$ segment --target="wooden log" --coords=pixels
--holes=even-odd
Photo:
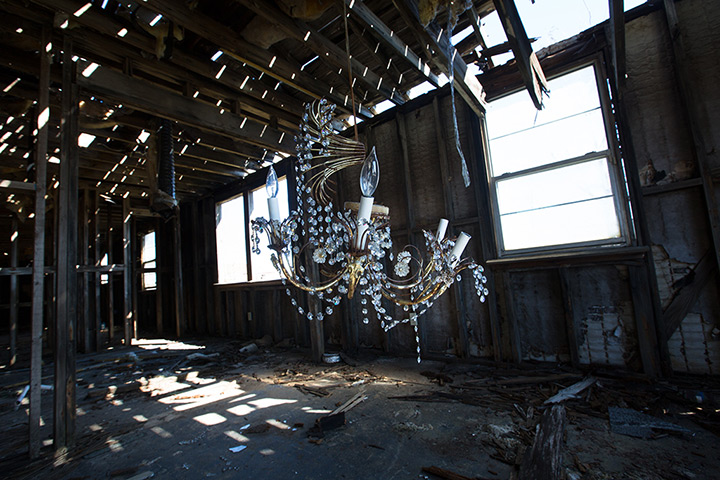
[[[526,453],[521,463],[519,474],[519,480],[554,480],[562,478],[563,462],[563,438],[566,420],[566,412],[564,406],[555,405],[550,410],[545,412],[540,421],[539,427],[532,446]]]
[[[95,271],[94,276],[94,316],[95,348],[96,352],[100,352],[102,345],[102,320],[101,281],[101,273]],[[100,197],[97,191],[93,189],[93,210],[92,214],[93,224],[94,246],[93,248],[94,258],[94,265],[99,268],[102,257],[102,246],[100,230]]]

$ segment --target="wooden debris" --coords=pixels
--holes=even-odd
[[[317,419],[314,426],[308,431],[308,436],[315,438],[323,438],[325,433],[325,432],[339,428],[345,425],[345,412],[341,412],[336,414],[331,414]]]
[[[355,395],[350,399],[340,406],[333,411],[330,415],[335,415],[339,413],[343,413],[348,411],[353,408],[358,404],[368,398],[368,397],[364,395],[365,391],[363,390]]]
[[[559,403],[566,400],[576,398],[577,394],[588,388],[598,380],[593,377],[587,377],[587,378],[566,388],[561,390],[556,394],[549,398],[543,403],[548,404]]]
[[[486,480],[481,477],[468,477],[439,467],[433,466],[428,467],[422,467],[422,471],[439,477],[448,480]]]
[[[562,448],[566,417],[565,407],[561,405],[555,405],[543,414],[535,439],[531,448],[527,450],[521,464],[519,474],[519,480],[553,480],[562,478],[563,456]]]
[[[304,393],[314,395],[320,397],[326,397],[332,395],[327,389],[318,387],[312,387],[302,384],[300,385],[295,385],[295,388]]]

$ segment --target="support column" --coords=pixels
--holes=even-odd
[[[49,105],[50,70],[52,46],[50,42],[51,34],[49,27],[43,27],[41,35],[39,90],[37,106],[37,141],[35,147],[35,182],[36,186],[34,228],[33,290],[32,309],[31,346],[30,399],[29,432],[29,456],[35,459],[39,454],[41,443],[40,433],[42,358],[42,344],[44,297],[45,238],[47,157],[47,148],[50,110]]]
[[[77,254],[78,242],[78,174],[77,127],[78,113],[76,75],[76,65],[72,60],[73,42],[67,35],[63,40],[62,103],[59,204],[57,270],[57,318],[55,362],[54,409],[54,444],[57,455],[63,455],[74,442],[76,409],[76,337],[78,294]]]
[[[175,332],[177,337],[180,337],[183,332],[185,323],[184,294],[183,282],[182,261],[181,234],[180,215],[179,210],[176,213],[173,224],[174,244],[174,258],[175,262],[174,269],[175,273],[174,278],[175,312]]]
[[[17,339],[18,317],[18,274],[13,274],[10,278],[10,357],[9,366],[15,365],[17,358]],[[18,238],[19,234],[17,217],[13,214],[10,236],[11,243],[10,258],[10,263],[12,268],[18,268]]]
[[[131,345],[131,341],[133,336],[133,308],[132,299],[133,277],[133,261],[131,245],[131,219],[132,213],[130,209],[129,199],[123,199],[123,257],[124,267],[123,272],[124,324],[124,344],[126,347]]]

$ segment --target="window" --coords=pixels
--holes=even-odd
[[[275,280],[280,278],[276,270],[272,265],[270,257],[272,252],[267,248],[267,238],[261,234],[261,254],[247,255],[250,250],[249,237],[246,233],[246,228],[250,228],[250,221],[258,217],[268,218],[267,194],[264,185],[229,200],[216,204],[216,239],[217,245],[218,283],[235,283],[251,281],[262,281]],[[282,217],[287,217],[289,213],[288,193],[286,177],[281,177],[279,181],[278,201]],[[248,221],[246,223],[246,202],[247,206]]]
[[[155,290],[157,286],[157,271],[147,271],[147,269],[151,269],[155,270],[157,267],[156,258],[157,260],[156,237],[154,230],[142,236],[141,248],[142,290]]]
[[[491,102],[486,113],[490,155],[490,183],[497,237],[501,253],[586,245],[617,244],[627,242],[622,191],[608,134],[594,64],[549,80],[551,95],[542,111],[537,111],[524,90]]]

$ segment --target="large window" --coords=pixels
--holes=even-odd
[[[516,253],[548,248],[562,248],[589,245],[619,244],[626,242],[625,211],[621,183],[608,134],[609,128],[598,87],[598,75],[593,64],[549,80],[550,96],[541,112],[536,110],[526,91],[521,91],[491,102],[487,112],[487,124],[490,153],[490,180],[497,237],[501,253]]]
[[[250,229],[250,221],[258,217],[268,218],[267,194],[264,185],[253,190],[248,191],[234,198],[217,204],[216,209],[216,228],[218,271],[218,283],[235,283],[251,281],[262,281],[275,280],[280,278],[276,270],[272,265],[270,257],[272,252],[266,247],[267,240],[265,235],[261,235],[261,254],[247,255],[250,251],[246,229]],[[289,213],[288,193],[286,177],[281,177],[279,181],[278,201],[282,217],[287,217]]]

